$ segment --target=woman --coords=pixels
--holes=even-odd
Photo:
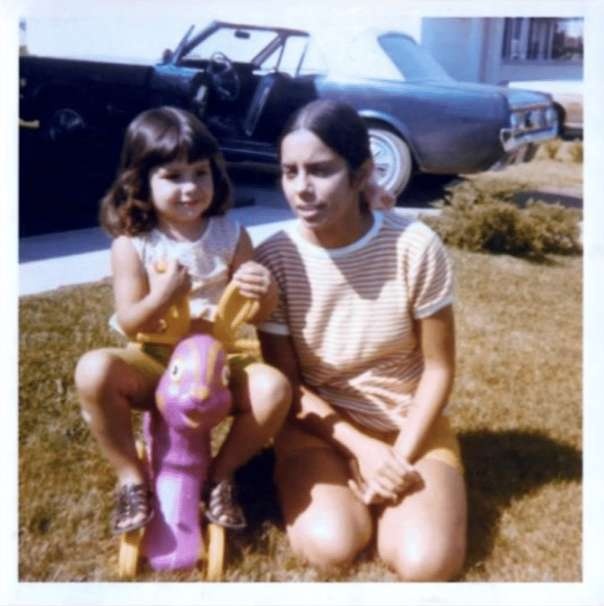
[[[293,117],[280,142],[283,191],[297,219],[292,228],[274,235],[261,245],[255,258],[271,270],[280,287],[280,303],[268,322],[259,327],[265,360],[285,372],[294,387],[293,413],[276,440],[276,480],[292,549],[321,568],[346,565],[370,542],[375,532],[377,553],[403,580],[436,581],[451,579],[460,572],[464,561],[466,532],[466,496],[458,444],[443,413],[452,386],[454,373],[454,331],[451,269],[445,250],[436,235],[422,223],[394,213],[370,210],[365,191],[373,170],[367,130],[356,112],[343,103],[321,100],[305,106]]]

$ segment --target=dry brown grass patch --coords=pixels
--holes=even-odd
[[[451,417],[460,437],[466,470],[470,508],[469,554],[462,581],[579,581],[581,577],[581,286],[582,258],[557,256],[544,265],[506,256],[491,256],[453,250],[457,287],[458,376],[451,402]],[[72,372],[79,355],[90,349],[114,342],[106,324],[111,308],[110,284],[102,282],[20,300],[19,507],[19,574],[21,581],[116,581],[117,544],[108,529],[113,501],[114,480],[81,419],[73,385]],[[230,536],[226,581],[394,581],[394,576],[374,559],[370,548],[352,569],[337,576],[317,572],[298,560],[287,545],[271,481],[272,455],[267,451],[240,473],[242,493],[251,523],[250,531]],[[165,575],[143,572],[139,581],[199,580],[196,572]]]

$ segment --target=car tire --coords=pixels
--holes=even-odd
[[[83,112],[77,108],[64,104],[56,104],[44,113],[42,117],[40,126],[45,137],[50,141],[55,142],[59,142],[71,140],[81,137],[88,129],[88,122]]]
[[[557,132],[557,137],[564,138],[565,130],[564,126],[566,117],[564,108],[560,105],[554,102],[554,108],[557,114],[558,125]]]
[[[398,198],[410,183],[413,171],[413,159],[408,145],[401,137],[384,127],[368,124],[371,150],[375,165],[375,174],[378,184]]]

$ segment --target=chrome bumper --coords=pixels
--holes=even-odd
[[[510,128],[502,128],[500,131],[500,141],[505,152],[513,152],[521,147],[531,143],[535,144],[550,140],[554,138],[558,135],[558,125],[554,124],[550,129],[529,132],[525,131],[514,131]]]

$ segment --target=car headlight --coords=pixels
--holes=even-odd
[[[510,116],[510,127],[514,130],[518,130],[522,128],[523,124],[523,115],[519,112],[512,112]]]
[[[541,129],[545,127],[545,113],[543,109],[539,108],[530,111],[528,115],[528,127],[536,129]]]
[[[545,116],[546,122],[548,126],[552,126],[556,124],[558,121],[558,116],[557,112],[554,107],[548,107],[545,112]]]

